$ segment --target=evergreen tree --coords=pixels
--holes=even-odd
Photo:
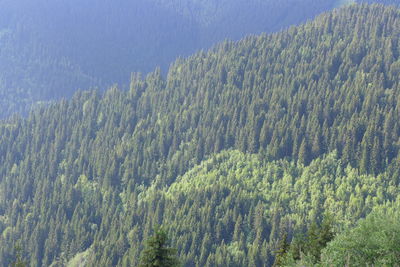
[[[27,266],[27,262],[22,259],[22,254],[21,256],[22,250],[22,248],[18,245],[17,244],[14,248],[16,256],[15,255],[15,259],[12,263],[11,266],[14,267],[25,267]]]
[[[398,51],[400,31],[400,11],[382,6],[354,5],[322,16],[314,22],[276,34],[248,38],[237,43],[227,42],[206,53],[201,52],[186,60],[177,60],[163,81],[159,70],[143,79],[133,77],[130,93],[113,87],[103,95],[93,92],[79,92],[72,99],[35,109],[27,118],[14,117],[0,123],[0,266],[11,266],[15,253],[10,245],[20,240],[27,250],[24,256],[31,266],[48,266],[56,263],[62,252],[69,259],[86,254],[87,266],[139,266],[140,253],[155,224],[175,225],[168,233],[184,266],[226,265],[233,266],[261,266],[267,259],[272,265],[273,253],[282,223],[290,220],[290,234],[304,233],[304,242],[300,242],[293,258],[310,262],[304,266],[313,266],[320,257],[320,252],[331,235],[329,227],[307,234],[306,228],[328,211],[334,212],[339,224],[353,225],[379,205],[395,203],[400,197],[399,176],[400,92]],[[221,67],[226,69],[226,84],[221,84],[218,71]],[[377,35],[373,37],[375,25],[384,25]],[[386,55],[386,50],[392,46],[394,57]],[[332,76],[325,69],[333,62]],[[357,58],[349,58],[355,50]],[[307,239],[314,240],[311,247]]]
[[[304,139],[303,140],[300,146],[298,158],[299,163],[300,163],[304,165],[308,165],[310,161],[310,153],[307,141],[308,140]]]
[[[281,233],[281,237],[279,241],[278,248],[275,252],[276,256],[275,255],[275,260],[273,266],[274,267],[284,266],[285,262],[286,255],[290,247],[290,245],[288,241],[288,234],[286,230],[283,230],[283,233]]]
[[[160,227],[156,227],[153,235],[147,241],[146,247],[142,253],[140,261],[139,267],[174,267],[179,266],[179,262],[176,253],[176,249],[168,247],[168,237],[166,231]]]

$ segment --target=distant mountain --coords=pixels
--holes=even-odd
[[[352,5],[322,15],[306,24],[276,33],[248,37],[236,42],[224,42],[207,52],[200,52],[172,64],[164,79],[159,68],[144,77],[133,75],[128,91],[115,86],[104,92],[90,91],[78,92],[70,99],[37,108],[26,118],[13,117],[0,122],[0,264],[8,267],[15,257],[14,244],[19,244],[31,266],[59,266],[69,262],[86,261],[88,266],[136,266],[145,240],[150,236],[155,224],[165,224],[184,266],[272,266],[282,236],[288,243],[295,234],[309,232],[318,240],[317,228],[329,214],[335,214],[334,228],[338,233],[350,228],[373,210],[395,205],[400,198],[400,111],[400,12],[397,8],[378,5]],[[309,260],[317,265],[322,248],[318,242]],[[359,237],[357,228],[350,234]],[[329,248],[335,253],[337,245]]]
[[[84,73],[78,65],[74,64],[67,58],[54,55],[47,47],[37,40],[34,34],[25,31],[19,28],[3,28],[0,34],[0,117],[4,117],[15,112],[25,114],[31,104],[61,97],[70,97],[78,89],[88,89],[98,83],[94,77]]]
[[[127,83],[132,72],[148,73],[159,65],[165,73],[170,64],[179,56],[186,56],[200,49],[208,48],[217,42],[227,39],[238,39],[250,34],[275,31],[307,20],[338,5],[338,1],[293,0],[275,1],[244,0],[222,1],[209,0],[205,1],[121,0],[117,1],[101,0],[51,0],[1,0],[0,5],[0,88],[1,101],[0,117],[4,117],[14,112],[26,112],[32,103],[71,96],[77,89],[87,89],[91,87],[105,87],[115,83]]]
[[[397,0],[359,0],[356,2],[363,3],[377,3],[385,5],[390,5],[399,6],[400,4],[400,2]]]

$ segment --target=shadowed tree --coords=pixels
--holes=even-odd
[[[13,267],[25,267],[27,266],[27,262],[22,259],[22,249],[20,245],[16,245],[14,249],[15,249],[15,254],[16,254],[14,263],[13,261],[11,265]]]

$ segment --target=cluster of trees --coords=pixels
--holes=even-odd
[[[31,267],[65,263],[79,255],[91,266],[136,266],[141,252],[155,225],[165,225],[182,264],[186,266],[272,266],[282,229],[286,229],[289,239],[296,233],[312,229],[313,222],[320,224],[325,213],[336,214],[334,226],[339,233],[370,213],[373,208],[399,200],[400,159],[399,155],[400,117],[399,87],[400,61],[400,11],[391,7],[360,5],[334,11],[300,27],[293,27],[278,34],[249,37],[236,43],[226,42],[206,53],[202,52],[175,62],[164,79],[159,69],[143,78],[134,74],[128,91],[112,87],[103,94],[96,91],[77,92],[72,98],[35,109],[26,119],[15,116],[0,122],[0,265],[9,266],[15,256],[10,244],[21,243],[23,255]]]
[[[26,0],[2,0],[0,4],[0,105],[0,117],[4,118],[15,112],[26,114],[32,104],[64,97],[70,98],[77,89],[89,89],[89,87],[103,87],[113,83],[127,83],[131,72],[136,71],[147,73],[159,65],[165,72],[171,63],[179,56],[186,56],[200,49],[208,48],[217,42],[226,39],[238,39],[250,34],[275,31],[307,20],[337,5],[337,0],[322,1],[308,0],[263,1],[253,0],[216,1],[212,0],[203,1],[125,0],[114,2],[103,0],[86,0],[84,4],[77,0],[65,0],[59,1],[39,0],[34,2]]]
[[[334,237],[332,216],[331,218],[330,216],[323,219],[320,225],[315,222],[312,223],[304,235],[302,232],[292,239],[291,243],[288,242],[288,234],[283,228],[278,246],[278,250],[275,251],[275,260],[273,266],[288,266],[298,263],[307,266],[315,266],[320,260],[322,251]]]
[[[125,237],[112,234],[124,227],[129,234],[125,244],[130,248],[123,256],[121,266],[135,266],[141,247],[134,241],[143,239],[152,226],[160,223],[169,226],[173,245],[178,249],[179,257],[185,266],[269,266],[273,264],[282,230],[287,232],[288,241],[297,233],[305,232],[310,229],[310,235],[321,236],[324,241],[312,246],[322,249],[331,236],[329,230],[340,232],[344,229],[351,226],[361,217],[371,212],[372,208],[399,199],[399,193],[389,175],[376,177],[359,174],[356,169],[344,168],[334,154],[322,160],[316,160],[306,167],[285,161],[266,163],[259,159],[257,155],[247,155],[237,151],[221,153],[195,167],[166,189],[156,189],[155,185],[144,192],[138,194],[139,204],[135,209],[127,210],[120,224],[115,225],[105,239],[94,240],[95,249],[104,253],[96,259],[95,264],[106,264],[106,259],[118,252],[111,244],[122,241]],[[334,220],[323,220],[324,214],[335,214]],[[322,231],[314,224],[321,225]],[[312,254],[317,258],[318,252]]]
[[[395,207],[388,207],[378,208],[364,219],[360,220],[355,227],[347,230],[340,234],[331,242],[327,246],[322,253],[321,260],[322,266],[347,266],[351,267],[356,266],[397,266],[400,261],[399,248],[400,250],[400,241],[399,237],[400,231],[400,211],[398,202]]]
[[[279,266],[293,267],[298,266],[350,266],[397,266],[400,261],[400,255],[398,252],[400,248],[400,238],[399,240],[400,228],[399,220],[400,210],[398,204],[394,206],[388,207],[378,207],[365,219],[361,219],[356,226],[347,229],[334,238],[330,224],[324,224],[319,227],[311,226],[305,238],[303,237],[293,239],[290,245],[284,235],[281,243],[279,252],[281,252],[276,258],[274,265]]]

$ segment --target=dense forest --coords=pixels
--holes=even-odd
[[[46,0],[1,0],[0,5],[0,117],[4,118],[15,112],[26,115],[31,105],[63,97],[70,98],[77,89],[104,88],[115,83],[128,84],[131,72],[149,73],[159,66],[165,75],[170,64],[179,56],[187,56],[200,49],[207,49],[217,42],[227,39],[237,40],[251,34],[258,34],[262,32],[274,32],[311,19],[323,12],[354,1],[348,0],[235,0],[231,1],[199,0],[182,1],[178,0],[121,0],[117,1],[99,0],[58,0],[54,1]]]
[[[400,72],[400,10],[379,5],[352,5],[323,15],[301,26],[289,28],[279,33],[248,37],[237,42],[226,41],[207,52],[200,52],[186,59],[178,59],[170,68],[166,76],[158,69],[144,77],[139,74],[133,75],[128,91],[114,86],[104,92],[96,90],[76,92],[72,99],[37,107],[25,118],[14,116],[0,122],[0,265],[9,266],[17,257],[26,260],[32,266],[74,266],[82,262],[89,266],[136,266],[143,247],[157,225],[164,226],[183,266],[270,266],[278,259],[281,266],[341,264],[344,258],[352,266],[398,262],[399,256],[392,248],[398,248],[398,240],[384,233],[398,233],[396,221],[399,212],[400,128],[399,76]],[[361,252],[353,251],[360,243],[366,246]],[[361,240],[365,233],[373,233],[370,240]],[[380,248],[378,256],[372,253],[371,248]],[[346,255],[341,246],[349,248]],[[300,243],[308,249],[298,249]],[[330,225],[324,223],[330,217]]]
[[[395,0],[359,0],[356,2],[368,3],[372,4],[373,3],[377,3],[385,5],[389,5],[398,6],[400,5],[399,1]]]

